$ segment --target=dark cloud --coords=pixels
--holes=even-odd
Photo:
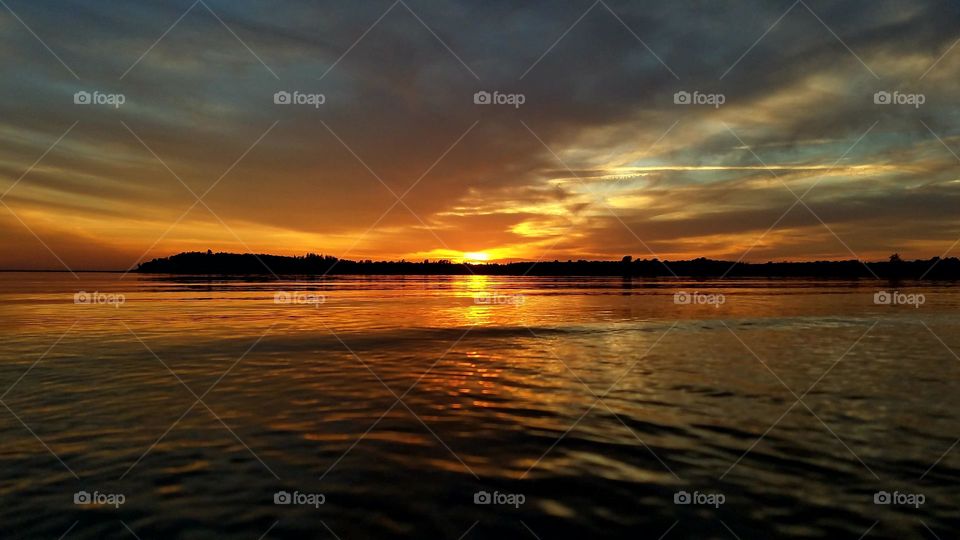
[[[859,253],[878,254],[896,244],[903,253],[929,257],[952,244],[958,161],[942,143],[960,153],[958,94],[960,48],[947,52],[959,37],[960,7],[952,2],[626,2],[425,2],[228,2],[12,1],[0,13],[0,188],[6,190],[75,120],[80,123],[4,198],[40,236],[60,245],[79,232],[111,247],[112,259],[139,258],[195,201],[182,182],[199,194],[219,181],[206,200],[216,217],[201,205],[180,222],[150,255],[201,245],[281,252],[313,250],[397,257],[430,252],[503,248],[504,256],[536,258],[545,248],[557,251],[547,256],[644,254],[643,242],[664,253],[699,255],[698,250],[738,257],[795,201],[781,181],[800,193],[816,183],[807,200],[812,210]],[[770,235],[781,242],[750,253],[759,256],[848,256],[848,250],[804,208],[798,207]],[[54,261],[17,220],[6,222],[20,232],[7,235],[0,267],[17,264],[21,245],[32,251],[31,264]],[[74,105],[73,93],[82,90],[125,94],[126,102],[120,109]],[[275,91],[323,92],[327,101],[318,108],[274,105]],[[522,107],[474,105],[472,96],[479,90],[525,94]],[[674,105],[676,91],[724,94],[721,108]],[[876,105],[877,91],[925,94],[923,106]],[[90,260],[74,250],[71,265]],[[384,214],[409,187],[403,203]],[[192,4],[192,10],[158,41]]]

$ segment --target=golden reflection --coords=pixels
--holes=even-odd
[[[471,275],[469,276],[465,276],[459,277],[455,282],[455,286],[458,287],[468,289],[471,293],[480,290],[486,290],[490,281],[490,277],[485,275]]]
[[[465,309],[464,314],[465,323],[468,325],[485,325],[491,322],[493,314],[490,305],[480,305],[472,304]]]
[[[468,298],[469,303],[463,310],[463,316],[464,324],[472,326],[490,324],[493,315],[490,305],[478,303],[477,299],[488,292],[491,280],[490,276],[480,275],[472,275],[459,277],[454,281],[454,286],[457,290],[456,296],[464,296]]]

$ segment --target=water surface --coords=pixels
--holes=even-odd
[[[318,280],[224,280],[109,274],[0,273],[0,488],[0,538],[26,538],[197,538],[853,538],[948,538],[960,525],[957,509],[960,456],[951,450],[960,435],[960,294],[949,285],[787,280],[690,281],[601,278],[447,277],[340,277]],[[925,295],[919,307],[874,304],[874,293],[892,289]],[[80,491],[125,495],[121,507],[73,504]],[[922,506],[873,504],[877,491],[924,495]],[[324,495],[320,506],[273,504],[278,491]],[[476,492],[523,495],[520,506],[474,504]],[[679,492],[724,496],[720,506],[674,504]],[[677,292],[723,295],[723,304],[677,304]],[[80,291],[105,300],[122,298],[122,304],[74,303]]]

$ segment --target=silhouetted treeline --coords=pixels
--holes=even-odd
[[[137,272],[202,275],[254,275],[275,273],[286,275],[471,275],[592,276],[686,277],[718,278],[723,277],[802,277],[847,278],[920,279],[955,280],[960,278],[960,260],[953,258],[904,261],[894,254],[889,261],[864,263],[856,260],[840,261],[737,263],[702,258],[680,261],[649,259],[634,260],[628,256],[619,261],[594,261],[580,260],[475,264],[457,263],[446,260],[414,262],[410,261],[356,261],[321,255],[289,256],[220,253],[208,252],[183,253],[164,258],[160,258],[138,265]]]

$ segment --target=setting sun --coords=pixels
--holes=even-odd
[[[490,260],[490,254],[483,252],[467,252],[463,254],[463,258],[465,262],[486,261]]]

